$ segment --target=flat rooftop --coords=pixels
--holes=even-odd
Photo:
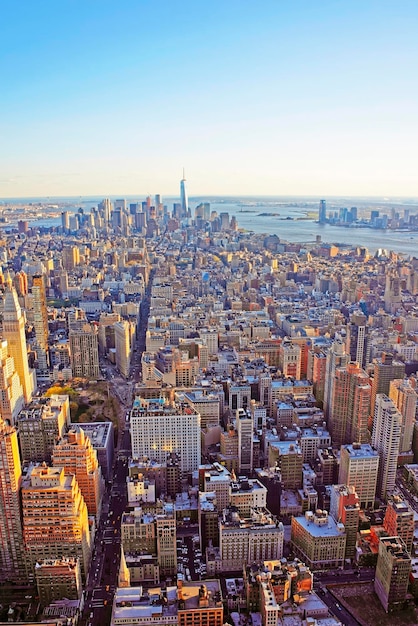
[[[316,524],[314,521],[306,519],[306,517],[299,516],[294,518],[303,528],[313,536],[320,538],[340,536],[344,536],[346,534],[338,529],[337,524],[332,517],[328,515],[327,523],[322,525]]]
[[[110,434],[111,433],[112,423],[108,422],[93,422],[89,423],[84,423],[76,425],[73,425],[74,427],[79,426],[85,433],[89,438],[94,448],[102,448],[106,447],[106,444]]]
[[[348,444],[342,446],[342,449],[346,449],[350,456],[354,458],[363,458],[378,457],[378,452],[372,448],[371,444]]]

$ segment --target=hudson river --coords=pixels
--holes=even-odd
[[[281,239],[291,242],[314,242],[317,236],[321,236],[323,242],[330,243],[341,243],[365,247],[373,254],[380,248],[394,251],[405,255],[418,256],[418,232],[402,232],[364,228],[349,228],[328,224],[320,225],[313,219],[296,219],[306,217],[306,213],[303,209],[290,206],[282,206],[275,208],[268,206],[257,206],[256,209],[245,207],[241,207],[236,204],[219,203],[211,203],[211,209],[220,212],[228,212],[230,217],[235,216],[240,228],[257,233],[264,233],[275,234]],[[281,217],[270,215],[259,215],[263,213],[278,213]],[[289,217],[294,219],[285,219]]]
[[[232,200],[223,200],[213,197],[210,202],[211,211],[228,212],[230,217],[236,216],[239,228],[257,233],[276,234],[280,239],[291,242],[314,242],[317,236],[321,236],[322,242],[329,243],[339,243],[366,247],[372,255],[380,248],[418,257],[418,232],[382,230],[367,228],[349,228],[328,224],[320,225],[316,222],[318,210],[318,202],[310,200],[304,205],[296,199],[288,204],[281,199],[275,202],[270,199],[266,200],[253,198]],[[81,205],[86,213],[100,202],[100,198],[65,198],[56,198],[57,203],[65,199],[68,204],[65,209],[74,213]],[[378,208],[381,214],[385,213],[390,214],[391,202],[362,201],[363,206],[358,213],[370,220],[370,210]],[[408,209],[411,215],[418,212],[417,203],[397,201],[393,203],[402,217],[404,209]],[[34,226],[60,226],[61,218],[49,218],[29,222]],[[351,206],[358,203],[355,198],[327,204],[332,211],[337,210],[339,206]],[[164,201],[171,215],[173,201],[178,203],[178,198],[165,197]],[[192,198],[189,202],[192,216],[199,200]],[[128,204],[139,198],[127,198]]]

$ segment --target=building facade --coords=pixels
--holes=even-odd
[[[91,540],[87,507],[74,475],[65,475],[63,467],[49,468],[44,464],[32,466],[22,482],[22,492],[23,536],[25,545],[32,567],[40,560],[47,560],[65,557],[79,558],[83,580],[86,578],[91,556]]]
[[[379,465],[379,455],[377,451],[368,444],[353,443],[341,446],[341,453],[338,483],[350,486],[354,486],[362,509],[373,508],[375,500]]]
[[[387,613],[402,609],[404,605],[408,589],[409,577],[411,570],[411,559],[406,549],[404,542],[398,537],[381,537],[379,543],[379,549],[375,577],[374,589],[383,607]]]
[[[20,490],[21,484],[21,466],[17,436],[15,428],[7,424],[0,417],[0,545],[0,582],[13,581],[26,581],[27,573],[21,518]]]
[[[341,567],[344,563],[346,544],[346,533],[343,523],[337,523],[330,517],[326,511],[318,510],[314,513],[308,510],[303,517],[293,517],[291,523],[291,541],[295,554],[300,558],[312,569],[332,568]]]
[[[385,394],[378,394],[376,398],[373,425],[372,440],[372,444],[379,454],[380,459],[376,493],[380,498],[385,499],[394,491],[396,479],[396,473],[399,451],[401,437],[402,419],[402,415],[396,408],[395,404]]]
[[[180,457],[180,467],[182,472],[189,472],[196,471],[200,464],[201,453],[200,448],[200,415],[193,410],[188,404],[170,403],[163,399],[149,399],[137,398],[131,411],[130,416],[132,448],[133,458],[141,459],[145,457],[163,463],[167,458],[168,454],[172,452],[177,453]]]

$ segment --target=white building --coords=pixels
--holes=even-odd
[[[379,454],[380,460],[377,484],[377,496],[385,500],[389,494],[393,493],[395,486],[397,464],[400,446],[402,422],[402,415],[397,409],[393,401],[388,398],[385,394],[377,394],[376,398],[374,416],[372,439],[372,444]]]
[[[187,404],[171,403],[164,399],[145,399],[137,397],[132,408],[130,416],[132,448],[133,459],[146,457],[157,462],[165,462],[169,453],[173,452],[180,455],[180,468],[182,472],[192,472],[197,470],[201,460],[200,437],[200,415]]]
[[[369,508],[373,507],[375,498],[379,463],[379,453],[368,444],[353,443],[341,446],[341,456],[338,483],[350,486],[354,486],[358,495],[361,508]]]

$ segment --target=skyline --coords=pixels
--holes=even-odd
[[[413,147],[418,137],[416,114],[418,89],[413,79],[418,53],[413,45],[418,19],[418,6],[410,0],[398,5],[391,2],[351,2],[349,6],[336,0],[317,5],[302,0],[295,2],[266,0],[261,8],[233,0],[227,3],[160,2],[157,6],[148,2],[101,3],[100,9],[78,1],[59,7],[48,0],[40,6],[26,3],[24,23],[13,5],[5,8],[1,39],[0,70],[4,87],[0,104],[0,198],[111,195],[136,195],[140,189],[177,197],[182,165],[186,168],[189,196],[328,196],[417,197]]]

